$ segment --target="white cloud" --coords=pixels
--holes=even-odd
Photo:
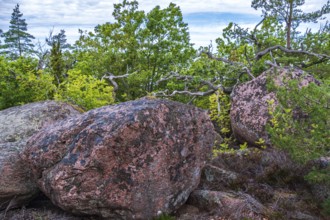
[[[37,0],[0,0],[0,29],[7,30],[12,11],[17,2],[20,4],[20,9],[27,21],[29,32],[42,40],[48,35],[50,30],[54,27],[56,34],[56,30],[65,29],[69,40],[72,42],[78,38],[78,28],[91,31],[98,24],[102,24],[112,20],[113,4],[123,2],[120,0]],[[262,12],[254,10],[250,6],[252,1],[246,0],[207,0],[207,2],[199,0],[139,0],[140,9],[148,11],[157,5],[163,7],[167,7],[171,1],[180,6],[184,16],[188,16],[194,13],[209,13],[216,12],[244,14],[256,15],[257,17]],[[198,45],[207,45],[210,41],[220,36],[222,28],[232,20],[224,21],[224,25],[204,19],[202,19],[196,24],[188,20],[190,29],[192,42]],[[302,10],[309,11],[313,11],[319,9],[328,0],[308,0]],[[252,21],[248,21],[250,22],[252,26]]]

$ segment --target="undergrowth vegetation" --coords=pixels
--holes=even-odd
[[[315,160],[322,160],[321,158],[330,158],[330,85],[328,81],[318,84],[312,82],[306,86],[301,86],[299,80],[289,80],[282,86],[277,86],[270,82],[269,89],[277,93],[278,104],[275,106],[274,100],[269,100],[269,112],[271,119],[267,129],[271,137],[272,144],[276,147],[284,150],[289,153],[293,160],[305,166],[309,162]],[[312,184],[323,184],[330,188],[330,170],[329,161],[325,161],[325,166],[313,166],[310,173],[304,178]],[[329,206],[330,198],[323,202],[324,212],[330,214],[330,208]]]

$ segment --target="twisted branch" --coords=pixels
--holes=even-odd
[[[233,88],[231,87],[224,87],[220,84],[221,85],[217,85],[211,82],[212,81],[205,80],[201,79],[203,80],[199,80],[202,85],[206,85],[208,88],[208,90],[203,92],[202,91],[194,92],[186,90],[180,91],[176,90],[169,94],[168,95],[168,90],[156,92],[153,93],[154,96],[167,97],[172,97],[176,95],[180,95],[199,96],[206,96],[210,95],[214,93],[220,89],[224,91],[225,93],[229,94],[231,93]],[[168,75],[161,79],[156,82],[157,85],[162,82],[168,81],[172,79],[174,79],[186,82],[190,82],[195,81],[196,78],[193,76],[183,75],[179,75],[179,73],[175,72],[170,72]]]
[[[330,56],[325,54],[319,54],[302,50],[296,50],[288,49],[280,45],[275,45],[277,46],[270,47],[256,54],[255,58],[256,60],[260,60],[263,56],[272,51],[275,50],[279,49],[280,50],[287,53],[302,54],[303,54],[316,57],[319,59],[323,59],[327,60],[330,59]]]
[[[127,73],[123,75],[116,76],[109,72],[106,72],[105,75],[103,75],[101,79],[108,79],[112,84],[114,88],[114,91],[117,91],[118,89],[118,85],[114,79],[125,78],[129,76],[130,74]]]

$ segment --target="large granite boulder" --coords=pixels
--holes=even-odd
[[[42,130],[28,141],[28,147],[22,155],[26,165],[30,167],[40,188],[52,201],[56,205],[67,211],[77,214],[94,215],[111,219],[151,219],[161,213],[169,213],[175,210],[185,203],[189,195],[199,184],[202,167],[210,154],[214,139],[213,125],[206,112],[195,107],[165,100],[151,99],[142,99],[112,106],[108,106],[90,111],[78,117],[67,120]]]
[[[19,157],[19,153],[24,150],[28,138],[34,134],[44,126],[48,125],[56,121],[81,114],[71,106],[66,104],[53,101],[47,101],[45,102],[41,102],[29,104],[23,106],[13,107],[0,111],[0,184],[0,209],[15,207],[21,205],[31,199],[38,193],[38,189],[34,181],[30,177],[30,170],[23,165]]]
[[[305,86],[312,82],[313,82],[318,84],[317,80],[310,75],[300,70],[288,68],[272,68],[262,74],[256,78],[248,82],[239,85],[234,88],[231,98],[232,98],[232,104],[230,114],[232,130],[236,138],[241,142],[246,142],[254,146],[260,138],[264,139],[266,144],[271,144],[266,129],[266,125],[270,119],[269,110],[269,105],[267,101],[274,100],[274,105],[275,107],[278,103],[275,92],[268,91],[267,86],[268,80],[273,80],[276,86],[285,86],[285,81],[293,79],[299,79],[300,81],[299,86]]]

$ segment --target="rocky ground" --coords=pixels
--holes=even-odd
[[[320,214],[317,198],[313,192],[322,189],[312,187],[305,181],[303,177],[307,171],[305,167],[296,166],[285,153],[269,149],[264,151],[254,150],[239,151],[235,153],[224,153],[215,158],[207,164],[203,170],[201,181],[197,189],[193,191],[185,204],[178,210],[170,215],[175,219],[182,220],[241,219],[278,219],[325,220],[326,217]],[[72,220],[86,220],[101,219],[97,217],[90,217],[74,216],[61,210],[55,206],[44,196],[39,196],[27,206],[13,210],[9,210],[4,218],[4,211],[0,212],[0,218],[7,220],[26,219],[36,220],[43,219],[51,220],[55,219]]]
[[[312,185],[305,181],[304,176],[314,168],[329,170],[330,158],[323,158],[300,165],[292,161],[286,153],[273,148],[269,143],[265,126],[269,118],[266,100],[274,96],[266,90],[266,73],[255,79],[237,87],[232,96],[231,122],[234,134],[241,143],[248,142],[250,148],[228,152],[221,151],[216,157],[210,158],[212,148],[216,135],[212,124],[206,112],[191,106],[165,100],[143,99],[97,109],[82,114],[72,107],[64,103],[44,102],[11,108],[0,112],[0,211],[0,220],[66,220],[123,219],[151,219],[162,210],[171,215],[166,217],[162,216],[158,220],[218,220],[223,219],[234,220],[247,219],[260,220],[271,219],[324,220],[329,219],[321,213],[320,203],[330,196],[330,189],[328,185]],[[303,76],[306,84],[314,80],[308,76],[304,76],[300,71],[293,72],[283,69],[276,82],[280,83],[282,76],[293,78]],[[267,149],[261,149],[253,145],[260,136],[266,141]]]

